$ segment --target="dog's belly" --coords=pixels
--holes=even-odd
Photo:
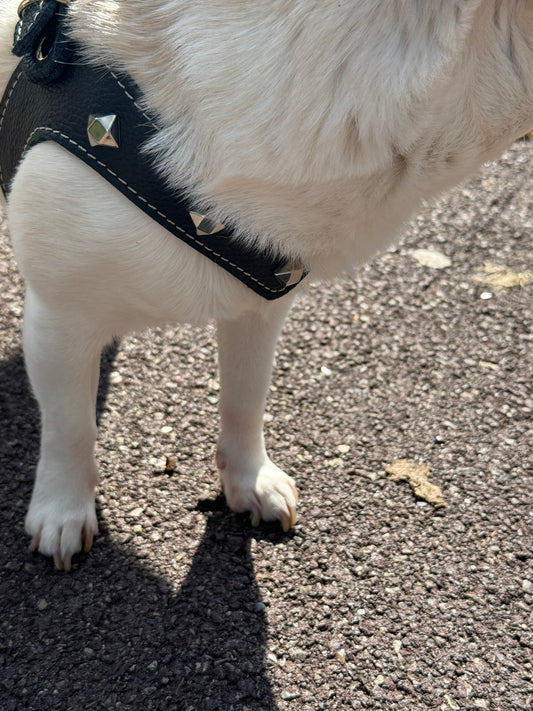
[[[102,325],[111,335],[173,321],[200,323],[209,319],[235,317],[244,311],[264,308],[266,302],[231,276],[162,228],[79,160],[55,144],[45,143],[33,148],[23,161],[14,180],[8,207],[8,217],[15,255],[25,280],[35,293],[50,303],[59,300],[64,308],[65,300],[83,317],[84,311],[100,312]]]

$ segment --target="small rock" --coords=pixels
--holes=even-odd
[[[289,651],[289,655],[292,660],[302,661],[308,656],[308,652],[304,649],[299,647],[292,647]]]
[[[301,696],[300,692],[295,691],[291,692],[291,691],[286,690],[281,692],[281,698],[286,701],[294,700],[295,699],[300,697]]]
[[[40,599],[39,601],[38,599],[37,605],[38,609],[42,611],[46,609],[48,606],[48,604],[46,600],[44,599]]]
[[[465,681],[464,676],[458,679],[456,691],[457,695],[463,698],[469,698],[471,694],[472,690],[472,686]]]
[[[443,696],[447,703],[448,707],[454,711],[459,711],[460,707],[447,693]]]
[[[501,367],[496,363],[489,361],[480,360],[478,363],[480,367],[491,370],[498,371]]]
[[[522,582],[522,589],[526,592],[528,592],[532,590],[533,584],[530,580],[526,579],[525,578]]]
[[[417,262],[423,266],[436,269],[444,269],[449,267],[452,263],[450,259],[445,255],[443,253],[433,249],[417,249],[411,251],[411,255]]]
[[[327,461],[327,466],[333,468],[337,468],[342,466],[344,461],[340,458],[333,458],[328,460]]]
[[[336,653],[336,658],[339,662],[344,663],[346,662],[346,653],[345,649],[339,649]]]
[[[149,463],[154,469],[158,470],[162,470],[165,468],[166,462],[166,457],[150,457],[149,459]]]

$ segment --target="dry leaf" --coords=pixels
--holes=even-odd
[[[443,269],[449,267],[452,263],[448,257],[441,252],[431,249],[417,249],[411,251],[411,256],[423,266],[430,267],[428,268]]]
[[[428,481],[428,475],[432,470],[430,466],[424,464],[412,462],[406,459],[401,459],[395,461],[384,469],[392,481],[407,481],[412,488],[416,496],[432,504],[436,507],[445,507],[446,503],[442,495],[440,488]]]
[[[177,463],[177,458],[173,456],[169,457],[169,456],[166,457],[165,468],[165,472],[170,473],[175,471]]]
[[[533,272],[526,271],[522,272],[515,272],[504,265],[499,265],[488,262],[484,264],[484,274],[478,274],[473,277],[474,281],[488,285],[496,291],[501,291],[517,287],[523,287],[533,282]]]

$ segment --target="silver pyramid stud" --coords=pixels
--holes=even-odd
[[[300,282],[304,274],[304,267],[300,262],[295,261],[291,262],[288,262],[279,269],[278,271],[274,272],[275,277],[285,286],[291,286]]]
[[[96,116],[91,114],[88,119],[87,130],[90,145],[93,147],[98,146],[113,148],[119,148],[118,116],[113,114],[104,116]]]
[[[196,228],[197,235],[201,236],[214,234],[226,228],[222,223],[216,222],[200,214],[193,212],[188,212]]]

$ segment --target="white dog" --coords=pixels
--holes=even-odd
[[[104,63],[130,74],[162,128],[151,149],[170,184],[187,189],[198,205],[207,206],[209,219],[233,225],[241,238],[303,263],[313,279],[328,278],[348,270],[388,244],[402,223],[423,200],[443,191],[501,152],[533,125],[533,2],[529,0],[242,0],[72,0],[69,7],[71,33],[90,61]],[[78,159],[50,141],[29,149],[19,167],[9,194],[7,214],[15,255],[27,285],[24,342],[28,373],[42,413],[41,453],[26,525],[33,547],[54,558],[58,568],[70,569],[72,554],[90,547],[97,529],[94,496],[98,475],[93,451],[96,437],[95,406],[100,350],[113,336],[172,321],[218,321],[221,431],[216,459],[228,505],[235,511],[250,511],[254,522],[279,519],[286,530],[295,522],[297,495],[293,480],[270,461],[263,445],[262,419],[276,341],[293,296],[268,302],[166,231]],[[10,54],[19,0],[2,0],[0,20],[0,92],[5,88],[18,60]]]

